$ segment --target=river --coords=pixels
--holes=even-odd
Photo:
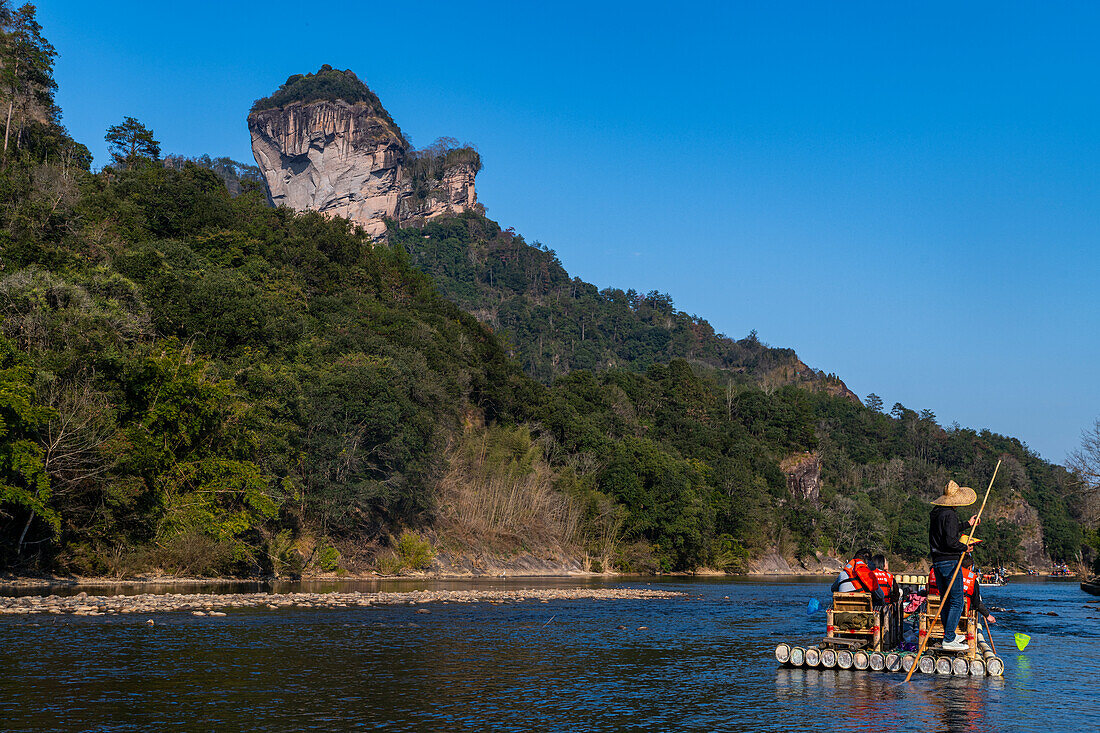
[[[325,731],[381,729],[403,731],[1100,731],[1100,602],[1069,582],[1016,582],[982,591],[988,605],[1001,607],[993,639],[1006,665],[1004,679],[916,676],[905,686],[901,674],[777,668],[772,652],[777,641],[812,642],[820,636],[824,616],[806,617],[809,597],[828,604],[828,590],[820,579],[661,579],[621,581],[542,581],[527,579],[444,583],[446,587],[524,588],[568,584],[628,585],[681,591],[688,595],[676,600],[563,601],[510,604],[432,604],[428,615],[411,606],[323,609],[235,610],[218,619],[171,612],[147,617],[0,616],[0,729],[11,731]],[[386,590],[440,587],[441,581],[405,581]],[[1021,653],[1012,642],[1014,631],[1031,635],[1030,645]]]

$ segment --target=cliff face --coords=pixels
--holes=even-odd
[[[418,165],[399,131],[385,112],[371,103],[322,100],[254,111],[247,118],[254,156],[265,180],[272,203],[301,211],[310,210],[348,218],[361,225],[373,237],[384,235],[386,218],[405,223],[433,218],[446,213],[464,211],[477,205],[474,183],[478,163],[465,156],[449,165],[443,160],[433,166]],[[431,168],[431,175],[418,175],[425,168]]]
[[[1026,567],[1039,568],[1050,568],[1052,563],[1045,550],[1041,523],[1037,509],[1030,505],[1020,494],[1014,494],[991,514],[992,519],[1007,519],[1021,529],[1021,561]]]
[[[792,454],[780,462],[780,468],[786,476],[788,491],[793,495],[817,503],[820,494],[821,456],[816,452]]]

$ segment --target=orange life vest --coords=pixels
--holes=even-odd
[[[889,595],[891,591],[893,580],[893,576],[888,571],[878,568],[876,568],[873,573],[878,584],[885,595]]]
[[[856,559],[852,559],[845,565],[844,570],[848,577],[848,581],[854,586],[854,591],[847,592],[871,592],[879,586],[874,575],[863,560]]]

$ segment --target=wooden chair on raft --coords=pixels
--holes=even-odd
[[[824,646],[836,648],[863,649],[870,651],[887,651],[895,648],[900,640],[900,610],[897,604],[888,603],[877,609],[873,607],[871,594],[866,592],[852,592],[848,593],[834,592],[832,608],[826,610],[826,635],[822,642]]]
[[[940,607],[941,598],[938,594],[929,592],[926,603],[921,610],[919,632],[921,638],[929,635],[928,647],[930,648],[942,643],[944,632],[942,623],[936,612]],[[960,618],[957,633],[966,636],[968,651],[964,653],[967,659],[972,660],[978,657],[977,638],[978,634],[977,611],[968,607]]]

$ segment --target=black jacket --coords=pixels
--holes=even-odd
[[[957,561],[962,554],[967,551],[967,546],[961,542],[959,538],[964,529],[969,529],[969,523],[961,523],[954,509],[950,507],[935,506],[930,514],[929,537],[932,563],[944,560],[952,560]]]

